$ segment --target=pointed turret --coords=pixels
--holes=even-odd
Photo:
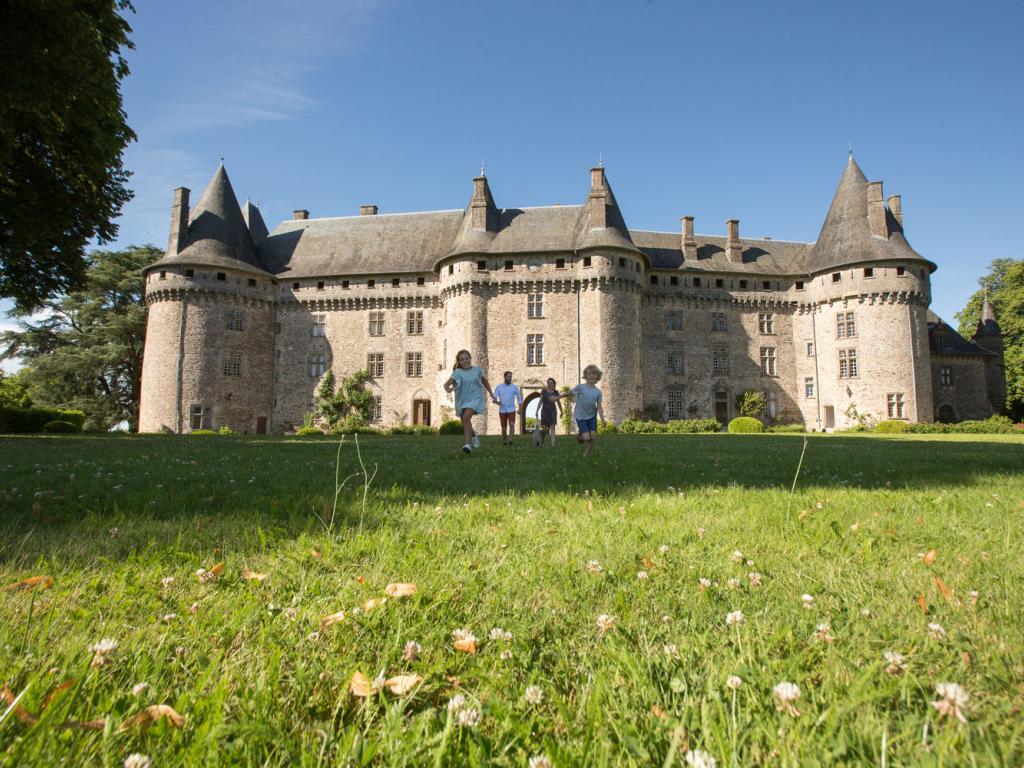
[[[882,182],[869,182],[851,154],[818,237],[808,256],[807,271],[812,273],[859,262],[889,260],[922,262],[934,271],[934,265],[915,252],[906,240],[895,213],[887,208],[882,193]],[[897,213],[902,218],[901,208]]]
[[[258,248],[268,235],[268,231],[263,218],[257,206],[247,199],[242,209],[242,215],[250,235],[254,247]]]
[[[577,248],[598,247],[618,247],[641,253],[633,242],[608,180],[603,166],[590,168],[591,184],[587,199],[582,209],[577,234]]]
[[[1002,336],[1001,329],[997,321],[992,303],[986,298],[983,303],[981,317],[978,323],[974,338],[989,336]]]

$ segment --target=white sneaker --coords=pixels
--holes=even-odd
[[[464,444],[462,448],[463,452],[467,454],[471,452],[471,448],[470,448],[469,444]]]
[[[480,447],[480,443],[478,435],[474,432],[472,436],[472,445],[474,449],[478,449]]]

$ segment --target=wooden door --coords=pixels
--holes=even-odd
[[[414,400],[413,405],[413,425],[430,426],[430,400]]]
[[[257,417],[256,433],[261,435],[266,434],[267,426],[267,417],[263,416]]]

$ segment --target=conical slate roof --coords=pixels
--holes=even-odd
[[[576,230],[576,248],[580,250],[595,247],[610,247],[629,250],[646,257],[634,243],[603,168],[591,168],[592,184],[587,201],[582,207]],[[599,222],[593,221],[594,205],[600,205],[602,200],[605,207],[603,227]]]
[[[986,299],[983,304],[981,318],[979,321],[975,336],[1001,335],[1001,329],[998,324],[992,304]]]
[[[248,200],[242,208],[242,215],[248,229],[253,246],[257,249],[262,242],[267,238],[268,232],[265,222],[257,206]]]
[[[919,255],[907,242],[899,225],[891,214],[886,210],[888,238],[872,236],[868,219],[867,179],[851,154],[820,233],[808,256],[806,271],[812,273],[861,262],[892,260],[921,262],[933,270],[936,266]]]

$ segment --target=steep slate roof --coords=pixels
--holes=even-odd
[[[1001,330],[996,318],[992,304],[986,298],[983,303],[982,312],[975,335],[978,336],[1001,335]]]
[[[934,354],[955,355],[959,354],[989,356],[995,354],[972,341],[968,341],[953,328],[946,323],[932,310],[928,310],[927,317],[930,350]]]
[[[242,209],[242,215],[250,234],[251,239],[255,247],[259,247],[268,235],[268,230],[259,209],[248,199]]]
[[[571,251],[575,246],[575,231],[582,207],[577,205],[528,208],[511,208],[498,210],[498,227],[496,233],[471,229],[468,215],[447,255],[476,253],[487,254],[504,254],[553,251]]]
[[[689,260],[684,263],[681,248],[681,233],[669,233],[635,230],[631,232],[633,242],[648,256],[654,269],[674,269],[683,268],[717,272],[740,272],[746,274],[803,274],[806,256],[812,245],[786,241],[756,239],[742,239],[743,249],[743,262],[738,264],[728,261],[725,250],[726,237],[696,235],[697,247],[697,261]]]
[[[922,257],[907,242],[897,221],[887,209],[886,213],[889,238],[872,237],[868,221],[867,179],[851,155],[832,202],[821,231],[808,256],[805,271],[810,273],[828,270],[854,263],[877,260],[920,261],[934,271],[935,265]]]

